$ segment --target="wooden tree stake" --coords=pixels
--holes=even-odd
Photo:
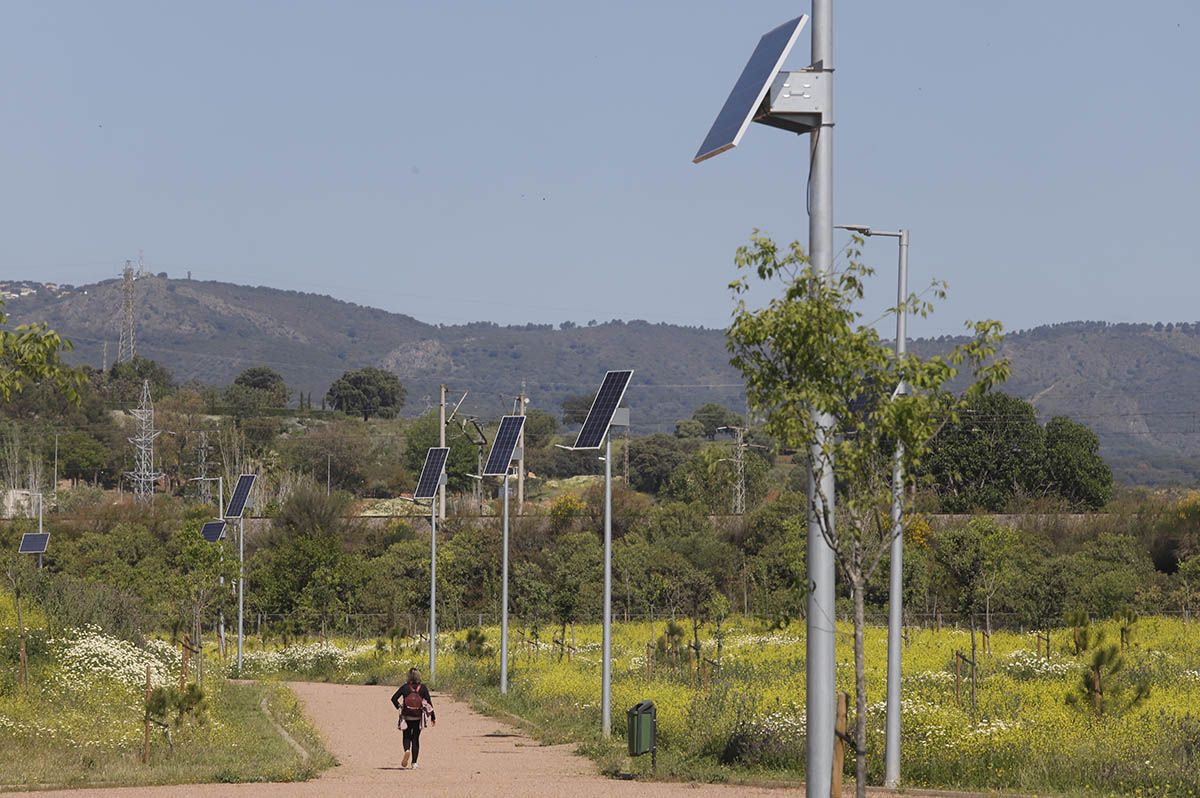
[[[844,740],[847,733],[847,716],[849,695],[844,691],[839,691],[837,701],[836,721],[835,730],[830,798],[841,798],[845,750],[845,744]]]
[[[150,760],[150,724],[149,703],[151,696],[151,669],[149,664],[146,664],[145,695],[144,734],[143,757],[143,763],[148,765]]]

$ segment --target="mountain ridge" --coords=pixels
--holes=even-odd
[[[319,397],[344,370],[371,364],[397,373],[409,389],[407,412],[422,412],[445,383],[455,398],[469,390],[462,412],[491,418],[507,411],[523,384],[536,406],[555,412],[566,395],[592,393],[606,368],[635,368],[630,394],[634,432],[665,430],[705,402],[714,401],[739,409],[745,404],[740,375],[729,365],[724,330],[635,320],[582,325],[502,325],[486,322],[436,326],[408,316],[308,292],[146,274],[135,281],[138,352],[168,366],[179,379],[226,385],[242,368],[265,364],[278,370],[292,388]],[[1146,484],[1195,481],[1200,472],[1200,417],[1183,398],[1200,386],[1200,323],[1139,324],[1076,320],[1008,333],[1002,350],[1013,362],[1013,375],[1003,390],[1033,401],[1043,419],[1063,413],[1094,427],[1119,479]],[[109,362],[116,356],[122,287],[119,279],[8,299],[11,322],[45,321],[75,344],[71,361],[101,366],[107,340]],[[910,342],[911,349],[926,354],[944,350],[960,337],[942,336]]]

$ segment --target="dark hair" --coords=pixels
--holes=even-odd
[[[413,667],[408,671],[408,684],[421,684],[421,673],[417,668]]]

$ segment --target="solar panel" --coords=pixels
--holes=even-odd
[[[224,518],[233,519],[241,518],[250,491],[257,476],[253,474],[243,474],[239,478],[225,513]]]
[[[595,398],[575,443],[573,449],[599,449],[611,423],[613,416],[623,397],[633,372],[632,370],[607,372],[603,382]]]
[[[483,472],[483,476],[503,476],[508,472],[525,420],[525,416],[515,415],[511,415],[503,417]]]
[[[437,492],[450,450],[446,447],[433,447],[428,449],[427,456],[414,493],[414,499],[433,499]]]
[[[46,552],[49,538],[49,533],[23,533],[19,548],[19,553],[24,554],[42,554]]]
[[[223,520],[206,522],[201,529],[201,534],[206,541],[213,542],[220,540],[223,535],[226,524]]]
[[[776,75],[807,21],[807,16],[803,15],[785,23],[763,35],[742,72],[693,160],[695,164],[717,155],[737,145],[748,126],[757,113]]]

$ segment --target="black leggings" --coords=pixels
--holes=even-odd
[[[403,730],[403,750],[409,751],[411,746],[412,758],[412,762],[416,764],[419,754],[419,739],[421,731],[421,721],[413,721],[405,720],[405,727]]]

